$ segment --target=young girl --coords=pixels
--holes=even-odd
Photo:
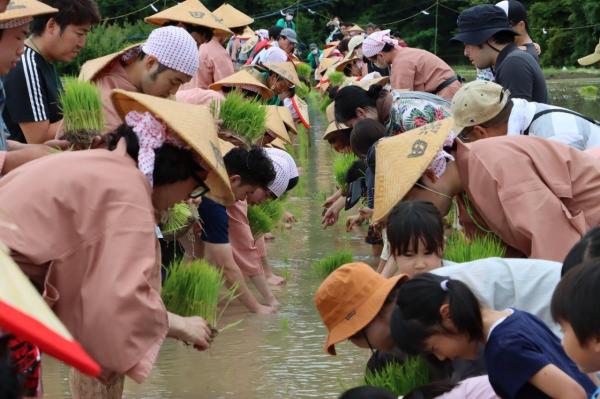
[[[476,358],[481,343],[485,348],[484,357],[491,385],[499,396],[505,398],[586,398],[596,390],[595,385],[566,355],[557,338],[539,319],[528,313],[511,308],[500,311],[482,307],[473,292],[461,281],[426,273],[417,276],[400,286],[396,308],[392,316],[391,327],[392,335],[400,349],[410,354],[431,353],[440,359]]]

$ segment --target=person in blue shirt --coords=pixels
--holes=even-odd
[[[490,383],[499,397],[511,399],[559,398],[583,399],[594,393],[596,386],[575,364],[566,354],[559,340],[541,320],[528,313],[512,308],[496,311],[481,306],[475,294],[461,281],[425,272],[400,285],[396,306],[390,322],[393,338],[400,349],[409,354],[430,353],[441,360],[452,359],[473,359],[477,357],[481,345],[484,345],[484,357]]]

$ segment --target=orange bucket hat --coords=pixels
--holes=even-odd
[[[332,355],[336,354],[334,345],[348,339],[356,334],[370,323],[380,311],[390,293],[399,282],[408,278],[408,275],[401,275],[386,279],[365,263],[351,263],[342,266],[330,274],[319,287],[314,297],[314,301],[322,320],[328,330],[328,336],[324,347],[325,351]]]

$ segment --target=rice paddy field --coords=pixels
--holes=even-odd
[[[142,385],[126,382],[125,398],[241,398],[245,399],[274,398],[336,398],[343,390],[362,383],[364,376],[364,369],[369,353],[347,344],[337,346],[338,357],[330,357],[323,352],[325,333],[312,301],[313,294],[322,280],[313,270],[314,264],[337,251],[352,250],[355,261],[376,262],[370,255],[370,247],[363,242],[366,226],[347,235],[343,222],[325,231],[320,227],[321,211],[320,205],[335,185],[332,169],[332,153],[326,144],[318,138],[327,124],[315,103],[311,108],[313,127],[307,161],[302,162],[302,188],[287,200],[287,207],[300,221],[290,230],[274,230],[275,240],[268,244],[270,260],[278,272],[290,279],[286,287],[274,290],[281,303],[281,311],[275,316],[248,315],[236,302],[228,308],[219,324],[226,325],[242,320],[239,324],[218,335],[209,352],[199,353],[171,339],[164,345],[151,377]],[[553,104],[567,107],[600,120],[599,99],[591,100],[581,95],[579,88],[587,86],[600,86],[599,77],[548,81]],[[45,398],[54,399],[70,397],[68,386],[68,369],[52,359],[44,358],[44,374]],[[343,211],[339,219],[346,219]]]

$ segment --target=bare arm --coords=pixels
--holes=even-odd
[[[51,124],[47,119],[46,121],[21,123],[19,125],[26,139],[27,143],[32,144],[42,144],[46,142],[55,138],[58,131],[58,127],[62,125],[61,121]]]
[[[572,378],[559,368],[552,364],[549,364],[536,373],[529,381],[533,385],[550,397],[557,399],[586,399],[587,395],[583,387],[580,385]]]

